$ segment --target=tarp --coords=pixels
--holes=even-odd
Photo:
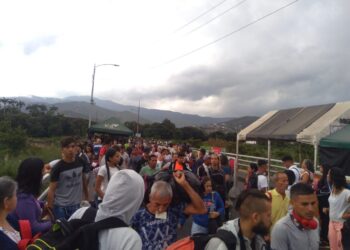
[[[318,119],[331,109],[335,104],[324,104],[326,105],[321,105],[305,107],[294,108],[277,111],[276,113],[253,130],[246,134],[245,136],[247,140],[252,140],[267,139],[276,140],[295,141],[298,133],[299,133],[309,126]]]
[[[350,150],[348,149],[333,148],[327,147],[321,147],[319,148],[320,156],[320,164],[323,165],[325,164],[330,166],[331,167],[337,167],[343,169],[345,173],[345,175],[350,176]]]
[[[129,136],[133,135],[133,131],[132,131],[124,125],[116,118],[113,117],[108,119],[102,123],[97,124],[93,125],[89,128],[89,133],[102,133],[114,135],[125,136]]]
[[[347,125],[347,126],[328,136],[321,139],[320,142],[320,147],[336,148],[341,149],[346,149],[350,150],[350,125]]]
[[[246,140],[246,136],[252,131],[260,126],[274,115],[277,111],[270,111],[248,126],[239,132],[238,136],[239,140],[243,141]]]

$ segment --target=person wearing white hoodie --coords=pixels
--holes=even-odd
[[[125,169],[118,172],[111,177],[102,202],[99,206],[95,220],[96,222],[111,217],[117,217],[129,225],[132,217],[138,210],[143,200],[144,192],[144,183],[142,177],[133,170]],[[122,227],[118,228],[113,228],[99,231],[99,249],[104,250],[137,250],[142,249],[142,242],[140,237],[136,231],[130,227]],[[80,219],[88,208],[85,207],[78,210],[72,215],[70,219]]]

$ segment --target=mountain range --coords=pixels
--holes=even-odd
[[[52,105],[58,107],[58,112],[66,116],[87,119],[89,119],[89,115],[91,114],[92,121],[100,122],[112,117],[116,117],[122,122],[138,120],[138,106],[124,105],[112,101],[94,98],[95,105],[90,105],[90,96],[73,96],[62,98],[53,98],[32,96],[30,97],[15,97],[15,99],[23,101],[26,105],[35,104],[39,104]],[[225,117],[223,118],[217,118],[205,116],[201,116],[192,114],[187,114],[165,110],[151,109],[140,107],[139,117],[139,121],[141,124],[157,122],[161,122],[165,119],[168,119],[178,127],[190,126],[207,127],[218,126],[222,128],[226,127],[230,130],[236,131],[239,128],[244,128],[258,118],[254,116],[248,116],[236,118]]]

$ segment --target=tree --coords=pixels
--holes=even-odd
[[[22,150],[26,147],[27,136],[25,130],[19,127],[11,127],[11,125],[9,121],[1,121],[0,124],[0,149],[4,149],[8,153],[12,155],[16,155]]]
[[[180,139],[184,140],[195,139],[205,140],[206,138],[205,134],[204,133],[201,129],[194,127],[184,127],[179,129],[181,137]]]

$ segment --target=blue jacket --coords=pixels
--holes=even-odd
[[[215,191],[211,193],[206,195],[202,198],[204,202],[205,207],[207,208],[208,212],[207,214],[195,215],[191,216],[193,217],[193,222],[199,225],[204,227],[208,227],[209,215],[210,210],[213,211],[219,212],[221,217],[225,216],[224,215],[225,208],[224,207],[224,203],[220,196],[217,192],[215,192]]]

